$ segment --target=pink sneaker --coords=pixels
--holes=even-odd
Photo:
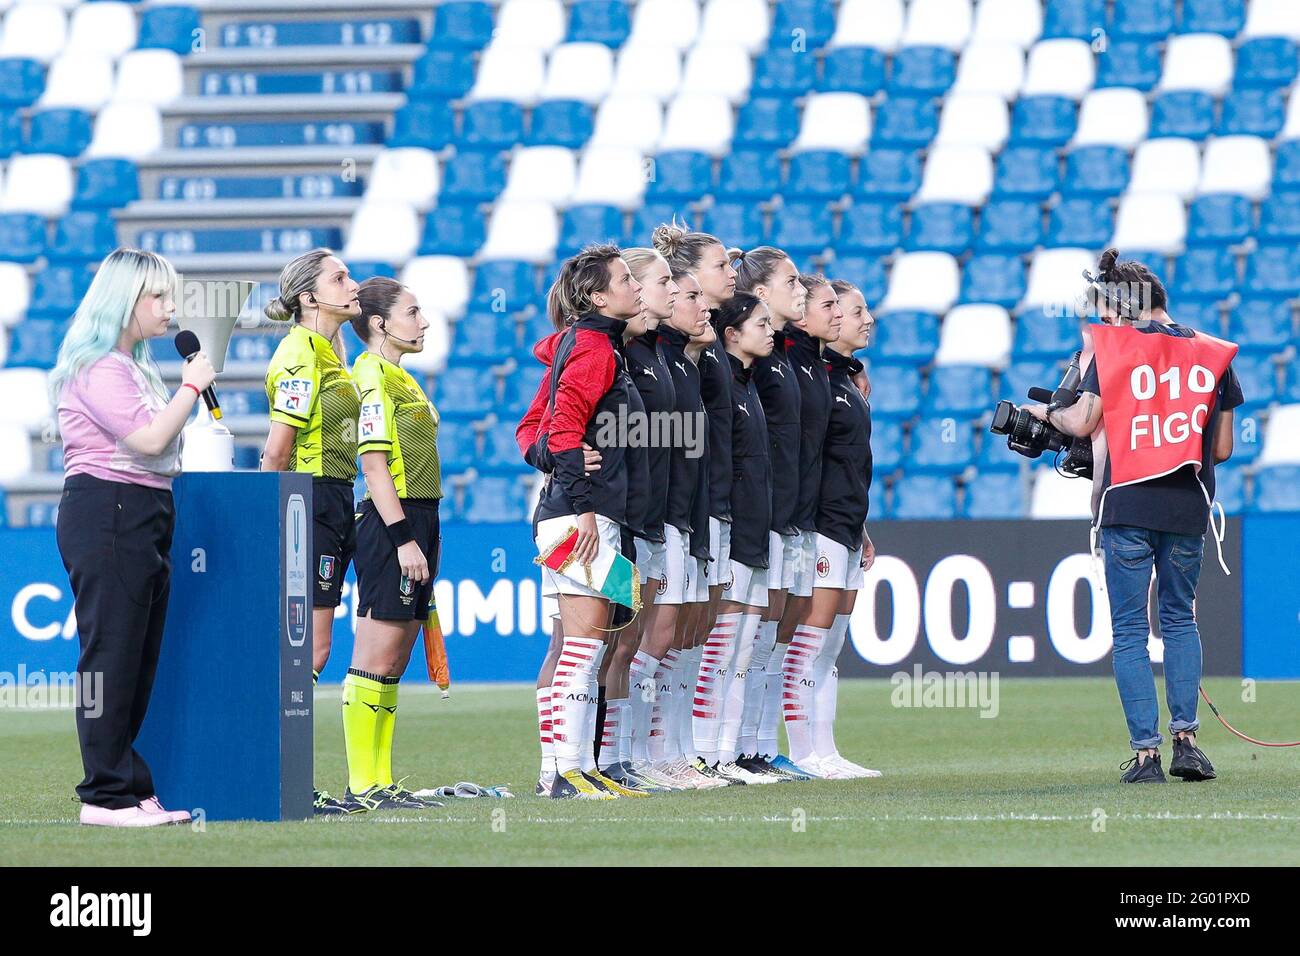
[[[139,804],[140,808],[148,813],[163,814],[170,818],[170,822],[182,823],[191,821],[191,812],[183,810],[177,811],[169,811],[164,808],[156,796],[152,796]]]
[[[149,827],[165,825],[175,822],[166,814],[146,811],[141,805],[119,809],[113,809],[83,804],[80,813],[80,821],[82,825],[117,827]]]

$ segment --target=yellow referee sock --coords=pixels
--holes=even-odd
[[[348,764],[349,788],[353,794],[360,794],[373,787],[377,781],[376,761],[377,743],[380,733],[380,715],[385,712],[381,706],[384,690],[383,677],[350,668],[343,682],[342,691],[342,709],[346,752]]]
[[[399,677],[385,677],[382,685],[374,761],[374,774],[377,785],[384,787],[391,785],[394,781],[392,773],[392,754],[398,695]]]

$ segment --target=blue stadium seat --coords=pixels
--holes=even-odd
[[[1292,465],[1279,465],[1261,469],[1255,474],[1254,510],[1266,512],[1287,511],[1291,512],[1300,511],[1300,466]]]
[[[441,413],[485,414],[494,409],[496,389],[496,377],[487,369],[452,365],[438,376],[435,404]]]
[[[713,170],[711,157],[704,153],[684,150],[663,152],[653,157],[653,176],[647,184],[645,196],[646,202],[655,202],[681,200],[694,202],[713,191]]]
[[[1216,33],[1231,38],[1236,36],[1244,25],[1246,0],[1184,0],[1178,27],[1181,33]]]
[[[9,334],[8,355],[4,365],[8,368],[35,368],[47,370],[52,369],[56,361],[59,347],[70,323],[66,320],[33,318],[29,316],[12,328]]]
[[[786,145],[797,135],[799,124],[799,112],[794,100],[781,97],[753,97],[740,108],[734,135],[734,148],[781,147]]]
[[[945,365],[936,367],[931,371],[923,406],[923,413],[930,416],[954,416],[972,418],[984,413],[991,407],[992,383],[990,370],[982,366]]]
[[[1031,387],[1055,388],[1062,376],[1061,357],[1066,356],[1073,350],[1073,346],[1056,353],[1053,360],[1035,359],[1017,359],[1002,372],[998,391],[1000,398],[1009,399],[1020,405],[1027,399],[1027,390]]]
[[[727,237],[727,241],[741,248],[748,249],[765,243],[766,237],[761,209],[752,203],[740,202],[717,202],[704,213],[703,231],[716,236]]]
[[[426,215],[424,231],[419,249],[419,255],[450,255],[466,257],[472,256],[485,242],[484,219],[475,206],[469,203],[450,203],[441,204]]]
[[[87,159],[78,166],[73,208],[120,208],[139,198],[138,170],[131,160],[116,158]]]
[[[1262,203],[1258,234],[1261,241],[1269,240],[1280,241],[1300,239],[1300,193],[1292,193],[1282,192],[1268,198]]]
[[[493,425],[488,429],[485,438],[485,452],[480,462],[489,468],[501,471],[529,472],[531,468],[522,458],[514,437],[516,423],[511,417]]]
[[[457,154],[450,159],[445,166],[440,199],[461,202],[486,202],[495,200],[504,189],[506,178],[505,161],[501,155],[470,152]]]
[[[966,264],[963,270],[959,303],[992,303],[1010,309],[1022,299],[1026,291],[1026,276],[1024,264],[1018,256],[999,254],[974,255]]]
[[[781,190],[781,175],[780,156],[772,149],[758,150],[737,150],[728,154],[722,162],[716,190],[716,195],[720,201],[752,200],[762,201],[769,200]]]
[[[1097,88],[1130,87],[1146,92],[1151,91],[1159,80],[1161,71],[1160,49],[1146,40],[1140,41],[1111,41],[1104,50],[1097,55]]]
[[[1214,499],[1220,504],[1227,515],[1239,515],[1246,511],[1249,503],[1246,491],[1246,470],[1226,462],[1216,466],[1214,474],[1215,484]],[[1234,448],[1234,461],[1238,457]]]
[[[1202,140],[1214,130],[1214,100],[1210,95],[1201,91],[1175,91],[1158,95],[1152,102],[1149,134],[1150,138],[1175,137]]]
[[[787,45],[779,46],[759,55],[755,61],[750,95],[769,95],[792,96],[805,94],[813,88],[816,76],[816,60],[805,51],[794,51]]]
[[[868,374],[872,385],[871,400],[873,419],[881,417],[892,418],[910,418],[918,412],[922,393],[920,372],[915,365],[878,362],[872,362]],[[887,316],[879,320],[878,328],[891,321],[892,317]],[[872,446],[876,445],[876,436],[873,423]]]
[[[906,311],[899,311],[877,317],[875,353],[880,359],[923,365],[931,360],[938,346],[939,336],[939,316],[930,313]]]
[[[789,197],[801,199],[839,199],[849,192],[851,185],[850,159],[847,155],[832,151],[810,151],[798,153],[791,157],[784,193]]]
[[[1169,265],[1168,258],[1163,253],[1146,250],[1124,249],[1122,258],[1135,261],[1147,266],[1167,290],[1169,283]]]
[[[45,222],[43,218],[34,214],[24,213],[0,213],[0,261],[9,261],[27,264],[35,262],[46,251],[47,243]]]
[[[874,417],[875,401],[872,402],[873,412],[872,431],[870,443],[873,456],[873,468],[877,479],[876,483],[883,485],[878,476],[889,473],[899,467],[903,458],[904,442],[902,421],[893,419],[878,419]],[[873,397],[875,386],[873,377]]]
[[[625,0],[577,0],[571,5],[567,42],[596,42],[616,49],[622,46],[630,31],[629,7]]]
[[[1259,89],[1254,88],[1234,91],[1224,98],[1218,135],[1250,135],[1271,139],[1280,132],[1285,122],[1286,106],[1286,97],[1280,89]]]
[[[35,273],[31,298],[28,309],[28,321],[35,318],[66,319],[73,314],[88,289],[93,277],[93,271],[84,267],[65,265],[48,265]]]
[[[1236,464],[1245,464],[1253,461],[1258,457],[1263,444],[1263,436],[1259,419],[1254,414],[1235,414],[1234,419],[1234,442],[1231,463]]]
[[[956,489],[951,479],[941,476],[904,474],[893,487],[894,503],[889,516],[899,519],[926,519],[937,520],[956,518]]]
[[[1189,298],[1181,298],[1171,307],[1174,320],[1178,323],[1218,337],[1223,337],[1222,316],[1218,302],[1211,300],[1200,300]]]
[[[0,111],[0,159],[6,159],[23,148],[23,129],[22,116],[16,109],[7,111]]]
[[[1059,164],[1055,150],[1026,146],[1012,146],[1003,150],[997,158],[994,189],[994,196],[1045,200],[1059,187]]]
[[[620,245],[623,241],[623,214],[617,207],[601,205],[575,205],[564,211],[556,256],[565,257],[571,256],[587,244],[594,242],[611,242]]]
[[[1077,122],[1076,106],[1070,99],[1056,96],[1041,95],[1022,97],[1016,101],[1012,114],[1010,145],[1063,146],[1074,134]]]
[[[452,357],[459,362],[482,362],[499,363],[514,353],[514,332],[513,323],[504,312],[471,312],[455,323],[454,343],[451,352]]]
[[[901,207],[891,202],[857,202],[845,210],[842,216],[840,236],[837,241],[837,249],[843,252],[856,253],[889,253],[902,244],[903,237]]]
[[[436,150],[444,148],[451,142],[454,130],[454,115],[448,103],[443,101],[411,101],[404,104],[395,114],[393,131],[386,142],[389,147],[421,147]]]
[[[872,147],[860,160],[858,194],[873,199],[893,198],[907,199],[919,189],[922,179],[922,165],[919,151],[903,149],[885,149]]]
[[[1050,211],[1048,228],[1045,243],[1046,247],[1068,247],[1103,248],[1114,232],[1114,213],[1109,207],[1089,198],[1064,198]]]
[[[1042,39],[1063,38],[1076,38],[1090,41],[1094,39],[1094,32],[1107,28],[1105,12],[1105,0],[1056,0],[1045,5]]]
[[[477,432],[472,422],[454,417],[444,417],[439,423],[437,442],[440,466],[443,472],[449,474],[467,470],[475,464],[479,457],[477,446]]]
[[[883,520],[891,516],[888,504],[887,487],[885,482],[877,477],[869,487],[869,517],[873,520]],[[877,475],[882,474],[883,468],[876,470]]]
[[[540,299],[535,268],[531,263],[511,260],[489,260],[480,263],[476,266],[471,295],[471,304],[475,307],[487,310],[503,298],[509,311],[517,311],[531,304],[537,303]]]
[[[494,17],[491,4],[479,0],[454,0],[439,4],[434,9],[433,29],[429,41],[429,48],[445,48],[480,49],[486,45],[491,38],[494,27]]]
[[[986,426],[981,434],[980,445],[974,462],[976,470],[982,475],[994,473],[1019,472],[1021,465],[1026,459],[1009,448],[1006,437],[989,432]],[[1010,396],[1018,405],[1025,400],[1023,393],[1017,396]]]
[[[1112,30],[1116,35],[1151,41],[1162,40],[1174,30],[1174,0],[1116,0],[1112,22]]]
[[[648,237],[658,225],[676,220],[696,229],[699,225],[700,216],[694,213],[684,201],[680,203],[646,203],[634,212],[632,228],[628,234],[634,237]]]
[[[1206,245],[1223,246],[1241,243],[1249,236],[1252,224],[1251,204],[1246,197],[1233,194],[1213,194],[1198,197],[1191,202],[1187,240],[1188,245]]]
[[[412,97],[450,100],[464,97],[473,86],[475,75],[474,55],[470,50],[451,48],[434,48],[428,50],[413,63],[413,77],[407,92]]]
[[[1229,314],[1228,327],[1228,338],[1239,345],[1242,351],[1262,352],[1268,354],[1281,351],[1288,345],[1293,336],[1292,307],[1285,298],[1242,298]]]
[[[1241,385],[1246,404],[1250,406],[1257,407],[1271,403],[1278,398],[1277,368],[1271,355],[1256,353],[1239,353],[1233,360],[1232,365]]]
[[[141,11],[137,47],[143,49],[167,49],[181,55],[189,54],[202,33],[201,18],[198,10],[188,6],[159,6]]]
[[[1262,245],[1247,258],[1244,286],[1256,293],[1286,295],[1300,295],[1300,248],[1292,244],[1280,245]]]
[[[1112,146],[1098,145],[1081,147],[1070,152],[1066,161],[1066,175],[1062,185],[1063,195],[1072,196],[1105,197],[1117,196],[1127,188],[1130,176],[1130,163],[1128,154],[1125,150]]]
[[[517,103],[506,101],[480,101],[469,104],[462,115],[462,129],[458,141],[458,147],[470,149],[506,149],[523,140],[523,111]]]
[[[876,110],[871,138],[871,147],[905,147],[916,148],[928,146],[935,137],[938,129],[938,108],[934,100],[918,97],[890,96]]]
[[[1043,238],[1042,211],[1038,202],[1014,199],[990,201],[982,210],[979,234],[975,248],[981,252],[1028,252],[1041,243]]]
[[[393,265],[385,262],[371,261],[354,261],[350,260],[348,264],[351,277],[359,283],[363,282],[372,277],[397,278],[397,272]]]
[[[463,519],[472,523],[501,523],[528,521],[527,495],[524,485],[515,477],[483,476],[466,486],[466,502]]]
[[[965,251],[973,242],[973,218],[971,208],[959,203],[921,203],[914,208],[903,247],[910,251],[939,251],[957,255]]]
[[[0,58],[0,106],[8,109],[30,106],[44,92],[45,82],[45,68],[35,60],[23,58]]]
[[[265,390],[260,388],[240,389],[223,388],[221,394],[221,404],[224,413],[228,415],[242,415],[269,414],[269,403]]]
[[[833,225],[831,211],[824,201],[787,201],[774,213],[771,229],[771,241],[773,245],[788,252],[796,258],[809,254],[822,252],[830,245]]]
[[[787,0],[775,6],[773,21],[769,38],[770,48],[789,47],[796,36],[802,37],[806,50],[813,50],[825,45],[835,31],[835,15],[830,5],[818,0]]]
[[[848,281],[856,286],[862,293],[869,308],[875,307],[885,296],[887,289],[887,276],[883,257],[876,255],[862,255],[837,250],[837,254],[823,266],[823,271],[828,275]]]
[[[1239,89],[1254,87],[1273,88],[1288,87],[1293,83],[1300,68],[1300,54],[1294,41],[1285,37],[1264,37],[1246,40],[1238,49],[1234,79],[1234,86]]]
[[[591,137],[594,126],[594,118],[592,108],[584,102],[564,100],[553,100],[540,103],[532,110],[527,145],[560,146],[571,149],[581,148]]]
[[[1054,315],[1037,309],[1017,315],[1013,343],[1013,353],[1017,359],[1025,357],[1054,358],[1066,356],[1081,346],[1079,319],[1068,315]],[[1056,385],[1060,378],[1059,373],[1051,381],[1031,383],[1050,388]]]
[[[1236,285],[1236,269],[1235,258],[1224,248],[1201,247],[1188,249],[1178,262],[1177,273],[1176,299],[1180,301],[1185,298],[1216,300],[1224,298],[1232,292]]]
[[[507,381],[505,414],[521,416],[531,402],[548,371],[533,360],[528,364],[524,365],[511,375]]]
[[[963,517],[974,519],[1006,519],[1025,518],[1027,513],[1023,482],[1017,472],[999,472],[981,473],[973,481],[967,484],[965,501],[961,512]]]
[[[948,50],[938,46],[905,46],[894,55],[887,91],[890,96],[939,96],[949,89],[955,80],[956,62],[954,55]]]
[[[90,114],[78,109],[60,109],[39,110],[32,115],[23,151],[29,153],[48,153],[71,157],[79,156],[90,144],[92,137],[92,120]]]
[[[870,97],[883,89],[885,78],[885,57],[882,51],[869,47],[838,47],[825,52],[823,63],[823,75],[817,89],[827,92],[856,92]]]
[[[1276,148],[1275,165],[1275,170],[1272,182],[1272,189],[1274,193],[1300,189],[1300,140],[1289,140],[1278,144]]]

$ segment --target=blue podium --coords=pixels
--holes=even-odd
[[[180,476],[174,486],[177,520],[172,550],[173,574],[167,623],[151,705],[136,747],[150,765],[160,799],[165,806],[201,810],[206,820],[276,820],[307,819],[312,813],[313,719],[310,578],[312,491],[310,476],[284,473],[193,473]]]

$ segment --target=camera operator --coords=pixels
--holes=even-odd
[[[1093,526],[1100,531],[1112,620],[1114,672],[1135,756],[1124,765],[1123,783],[1166,782],[1160,759],[1156,689],[1147,647],[1149,588],[1154,563],[1173,753],[1170,774],[1189,780],[1213,780],[1216,771],[1196,744],[1198,691],[1201,677],[1201,646],[1193,607],[1214,490],[1214,465],[1232,455],[1233,410],[1245,400],[1230,363],[1237,346],[1174,323],[1166,311],[1168,295],[1158,278],[1142,263],[1118,260],[1118,251],[1110,248],[1100,257],[1098,277],[1086,273],[1089,301],[1105,324],[1091,329],[1096,354],[1082,380],[1078,399],[1068,408],[1040,404],[1024,407],[1028,413],[1073,437],[1105,436],[1105,464],[1093,473],[1102,490]]]

